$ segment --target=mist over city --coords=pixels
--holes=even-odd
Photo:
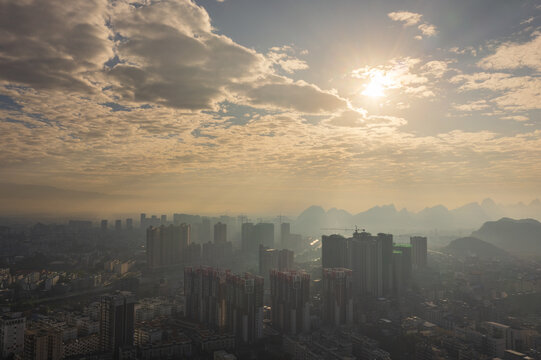
[[[45,360],[69,359],[320,360],[541,360],[541,3],[537,0],[334,0],[0,0],[0,359]]]

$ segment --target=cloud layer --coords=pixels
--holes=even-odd
[[[277,207],[282,198],[289,205],[319,197],[343,196],[344,201],[352,201],[354,193],[374,197],[408,193],[417,186],[451,190],[458,186],[474,193],[482,189],[499,189],[502,183],[519,192],[538,187],[541,131],[538,127],[541,93],[539,51],[541,36],[533,30],[519,40],[493,40],[482,45],[421,51],[423,44],[412,37],[435,37],[443,28],[426,22],[423,14],[401,11],[381,15],[382,28],[390,28],[396,38],[408,38],[414,51],[396,49],[380,56],[364,53],[333,54],[337,68],[321,68],[309,51],[292,44],[254,48],[239,43],[215,28],[207,10],[190,0],[174,0],[129,2],[125,0],[21,1],[0,0],[0,149],[1,182],[47,185],[112,194],[133,194],[166,202],[211,203],[223,195],[219,206],[240,209],[243,201],[256,207],[263,193],[277,193],[276,199],[264,198]],[[382,96],[368,97],[365,91],[370,85],[381,91]],[[508,133],[490,125],[489,121],[504,126],[519,126]],[[389,19],[404,25],[388,27]],[[399,36],[410,29],[415,33]],[[224,8],[232,4],[214,4]]]
[[[435,36],[438,32],[435,26],[429,23],[425,22],[421,22],[423,16],[424,15],[407,11],[401,11],[397,12],[391,12],[387,14],[390,19],[394,21],[401,22],[404,27],[410,27],[416,25],[421,34],[414,37],[419,40],[424,36],[429,37]]]
[[[67,2],[54,0],[45,2],[28,0],[16,2],[3,0],[0,4],[0,78],[7,81],[24,84],[39,89],[62,89],[70,91],[92,92],[94,88],[86,74],[102,69],[103,65],[113,54],[111,32],[105,25],[108,15],[108,4],[106,0],[73,1]]]

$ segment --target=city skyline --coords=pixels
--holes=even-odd
[[[541,360],[541,0],[0,0],[0,359],[112,359],[315,360]]]
[[[91,1],[1,2],[0,79],[0,163],[4,170],[0,175],[0,213],[91,212],[106,208],[116,212],[146,208],[176,211],[180,202],[186,210],[207,213],[253,211],[295,213],[312,204],[358,211],[377,205],[393,203],[413,210],[444,203],[449,208],[490,197],[501,203],[529,202],[541,196],[539,159],[541,155],[540,89],[541,7],[535,1],[415,2],[298,1],[292,2],[181,0],[136,2],[96,0]]]

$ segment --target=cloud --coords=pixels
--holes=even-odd
[[[522,115],[514,115],[510,116],[505,116],[500,119],[508,120],[512,120],[520,122],[524,122],[529,120],[529,117]]]
[[[437,30],[435,26],[431,24],[425,22],[420,24],[422,18],[422,14],[415,13],[406,11],[400,11],[398,12],[392,12],[387,14],[391,20],[403,23],[403,27],[408,27],[413,26],[419,24],[417,27],[421,32],[422,35],[417,35],[413,38],[420,40],[425,36],[430,37],[437,35]]]
[[[396,108],[402,110],[408,109],[412,106],[410,104],[402,102],[399,102],[395,104]]]
[[[529,76],[515,76],[505,73],[489,73],[484,72],[465,75],[457,75],[450,79],[450,82],[459,85],[459,91],[491,90],[494,94],[490,101],[499,107],[509,110],[532,110],[541,108],[541,78]]]
[[[244,93],[250,104],[256,106],[262,106],[275,107],[287,110],[293,110],[305,113],[329,113],[341,109],[347,108],[347,101],[332,93],[323,91],[316,86],[302,81],[293,82],[289,82],[262,84],[247,90]]]
[[[490,132],[469,132],[457,131],[430,136],[415,136],[399,128],[406,120],[394,117],[372,116],[362,112],[337,111],[329,117],[336,119],[316,125],[307,124],[297,112],[267,113],[253,117],[247,124],[231,126],[213,114],[193,113],[166,107],[138,108],[128,112],[113,112],[91,100],[72,94],[9,88],[4,92],[24,108],[17,119],[29,124],[0,121],[0,134],[7,134],[0,143],[0,182],[54,184],[59,187],[144,196],[146,200],[125,206],[122,211],[160,203],[164,199],[170,200],[172,212],[180,199],[198,206],[227,188],[232,200],[239,199],[238,211],[250,204],[249,200],[264,189],[274,189],[273,195],[283,195],[283,190],[316,186],[314,179],[326,185],[321,190],[355,188],[377,184],[378,189],[394,189],[405,181],[413,187],[437,184],[438,188],[455,188],[461,184],[501,185],[508,179],[519,181],[521,187],[528,186],[535,188],[539,177],[538,159],[541,151],[541,133],[537,131],[513,136],[505,136]],[[191,133],[196,129],[201,129],[199,138]],[[42,113],[41,120],[30,114]],[[0,119],[4,119],[6,112],[1,110]]]
[[[456,110],[468,112],[475,111],[484,110],[490,107],[486,100],[477,100],[479,101],[475,101],[469,102],[465,104],[454,104],[454,106],[453,106]]]
[[[335,127],[350,128],[362,128],[369,129],[386,128],[388,131],[404,125],[408,122],[402,118],[391,116],[382,116],[368,115],[365,111],[349,110],[342,111],[323,121],[323,124]]]
[[[290,74],[300,70],[305,70],[309,68],[308,64],[303,60],[299,59],[294,56],[295,50],[290,46],[283,46],[281,47],[275,47],[271,48],[269,52],[267,52],[266,56],[272,63],[277,65],[287,73]],[[303,50],[300,54],[306,54]]]
[[[520,22],[521,25],[530,24],[534,19],[534,17],[529,17],[529,18],[524,20]]]
[[[146,104],[156,105],[195,112],[202,110],[216,109],[221,102],[228,101],[233,103],[245,101],[247,96],[256,104],[297,109],[328,109],[331,103],[346,105],[344,101],[335,95],[308,84],[299,84],[277,75],[275,65],[288,74],[308,68],[306,62],[295,57],[291,46],[272,50],[266,55],[240,45],[229,38],[215,33],[207,11],[190,0],[168,0],[138,3],[121,0],[109,3],[105,0],[73,0],[67,5],[57,0],[45,2],[29,0],[21,2],[0,2],[0,12],[11,16],[0,24],[3,35],[0,40],[0,79],[7,83],[28,85],[36,89],[68,90],[98,96],[101,103],[114,103],[121,107],[128,108]],[[322,100],[322,105],[309,106],[306,99],[313,96]],[[272,94],[274,99],[264,102],[257,96],[266,93]],[[283,98],[272,89],[280,89],[287,98]],[[261,90],[254,87],[256,83],[262,85]],[[302,103],[292,104],[296,99]]]
[[[449,52],[456,54],[462,55],[466,54],[470,54],[474,56],[474,57],[477,56],[477,51],[474,47],[470,46],[469,47],[463,48],[455,47],[451,47],[449,50]]]
[[[421,14],[405,11],[400,11],[398,12],[392,12],[387,14],[388,16],[391,20],[400,22],[404,23],[404,26],[412,26],[420,22],[422,16]]]
[[[498,46],[494,54],[485,57],[476,64],[483,69],[492,70],[518,69],[520,68],[530,68],[538,72],[541,72],[541,34],[537,34],[534,38],[527,42],[523,43],[518,43],[510,42],[504,43]]]
[[[418,27],[419,30],[421,30],[422,34],[429,37],[435,36],[437,33],[436,27],[434,25],[428,24],[420,24]]]
[[[278,66],[288,74],[309,67],[305,62],[293,56],[294,48],[287,46],[273,48],[265,55],[237,44],[228,37],[213,33],[209,15],[203,8],[188,0],[155,2],[136,8],[124,2],[117,6],[112,24],[113,30],[121,36],[115,51],[121,62],[108,71],[108,76],[114,79],[112,90],[126,101],[141,103],[149,102],[171,107],[190,110],[215,109],[220,102],[226,101],[248,105],[292,109],[309,113],[333,111],[338,107],[347,105],[344,100],[313,85],[296,82],[282,76],[277,76],[273,65]]]
[[[0,28],[0,79],[10,83],[22,84],[39,89],[60,89],[90,93],[95,90],[89,73],[101,69],[103,65],[113,54],[110,30],[105,25],[108,14],[108,4],[106,0],[72,1],[51,0],[49,1],[30,0],[26,1],[0,1]]]
[[[215,203],[207,199],[229,196],[224,204],[241,199],[248,203],[262,194],[290,188],[292,195],[299,189],[361,189],[363,184],[375,184],[380,189],[397,189],[396,184],[448,184],[444,190],[465,184],[494,183],[499,186],[509,180],[535,189],[539,186],[540,130],[510,136],[489,132],[453,132],[429,136],[409,133],[404,118],[393,116],[377,116],[352,106],[343,94],[288,76],[309,66],[301,59],[305,52],[287,47],[272,48],[262,53],[239,44],[215,31],[207,11],[190,1],[146,1],[134,6],[125,1],[21,1],[8,5],[0,0],[0,14],[15,14],[10,24],[1,21],[0,56],[1,100],[9,106],[0,107],[0,181],[47,184],[104,192],[145,194],[150,204],[162,197],[178,206],[178,199],[170,199],[173,192],[197,205]],[[455,107],[462,111],[491,111],[495,118],[524,122],[536,117],[524,110],[539,108],[539,81],[535,76],[487,72],[451,77],[452,82],[469,102]],[[442,93],[441,83],[457,71],[446,60],[398,58],[378,66],[364,66],[351,73],[354,88],[379,76],[386,91],[401,93],[389,102],[404,110],[411,103],[413,109],[403,112],[414,117],[421,99],[439,100],[455,94]],[[409,26],[417,33],[425,23],[421,18]],[[410,119],[415,126],[424,120],[420,117]],[[145,204],[127,207],[130,211]]]
[[[228,85],[250,81],[265,73],[266,65],[264,57],[254,51],[238,45],[228,38],[213,33],[208,15],[204,9],[189,1],[162,1],[135,8],[125,2],[116,6],[112,25],[114,30],[122,38],[117,43],[116,53],[121,62],[107,72],[108,77],[113,80],[113,91],[121,96],[124,101],[140,102],[150,102],[181,109],[195,110],[209,108],[229,97],[227,90]]]
[[[361,127],[365,126],[365,122],[364,118],[361,114],[356,111],[352,110],[347,110],[349,111],[344,111],[332,116],[332,117],[325,121],[326,124],[334,126],[345,127]]]
[[[434,60],[426,63],[421,67],[421,70],[425,71],[426,74],[429,75],[433,76],[437,78],[441,78],[449,69],[448,67],[449,61],[444,61]]]
[[[367,66],[353,70],[351,76],[365,81],[365,87],[369,86],[373,83],[384,92],[390,90],[400,90],[407,94],[417,97],[431,97],[435,95],[433,91],[427,87],[429,80],[428,76],[436,76],[445,71],[442,64],[438,62],[430,62],[424,65],[420,65],[420,59],[412,58],[397,58],[391,60],[388,65],[371,66]]]
[[[411,94],[417,97],[424,98],[434,97],[435,93],[426,86],[424,85],[420,85],[422,86],[412,87],[407,87],[406,86],[405,91],[407,94]]]

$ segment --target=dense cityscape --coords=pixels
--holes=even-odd
[[[541,360],[541,0],[0,0],[0,360],[173,360]]]
[[[141,215],[139,220],[92,221],[74,220],[62,225],[41,223],[1,228],[1,296],[0,347],[3,358],[26,359],[158,359],[166,358],[221,359],[428,359],[541,359],[541,263],[535,258],[519,259],[484,241],[457,239],[445,247],[435,250],[426,236],[409,236],[409,241],[396,242],[392,234],[380,233],[373,235],[363,229],[335,229],[350,236],[331,233],[318,237],[292,233],[292,225],[282,217],[253,223],[245,216],[206,217],[183,214],[152,216]]]

